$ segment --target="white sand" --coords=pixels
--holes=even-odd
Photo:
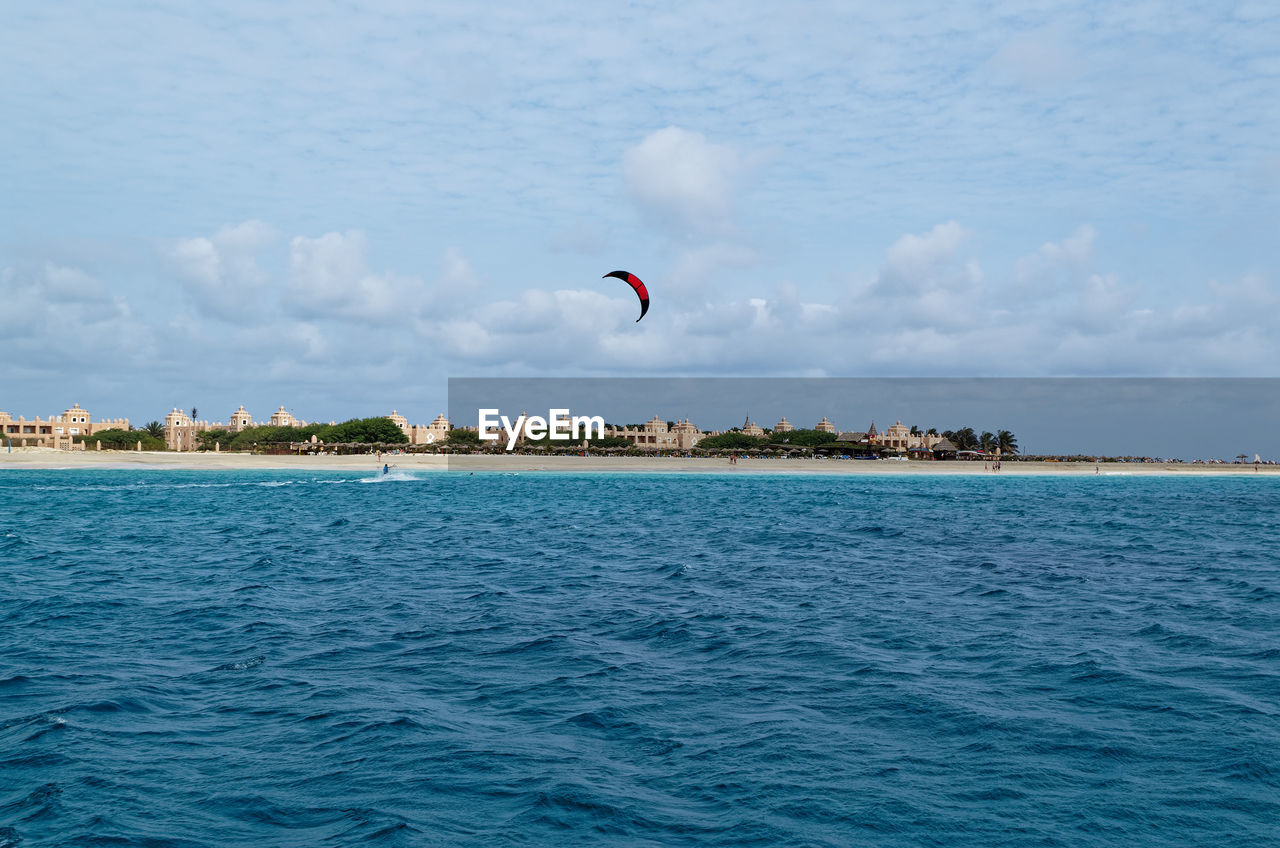
[[[854,474],[993,474],[984,462],[878,461],[819,459],[742,459],[734,466],[723,458],[485,455],[443,457],[438,455],[384,455],[381,461],[374,456],[271,456],[234,453],[191,453],[115,451],[62,451],[46,448],[15,448],[11,454],[0,449],[0,469],[143,468],[217,470],[279,469],[314,470],[377,470],[385,462],[403,470],[607,472]],[[1256,473],[1253,465],[1206,465],[1151,463],[1066,463],[1005,461],[1000,475],[1048,474],[1053,475],[1215,475],[1280,476],[1280,466],[1263,466]]]

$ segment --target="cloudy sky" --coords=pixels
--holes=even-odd
[[[79,402],[96,414],[149,420],[178,405],[224,419],[240,402],[263,417],[281,403],[309,420],[400,410],[423,422],[444,409],[448,376],[594,375],[883,376],[1275,376],[1280,356],[1280,53],[1280,9],[1269,3],[839,3],[519,4],[307,3],[7,3],[0,14],[0,409],[33,417]],[[647,281],[654,303],[642,324],[631,292],[604,272],[627,268]]]

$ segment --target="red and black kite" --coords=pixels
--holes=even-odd
[[[627,283],[636,293],[639,298],[641,306],[641,312],[637,322],[641,320],[647,312],[649,305],[649,295],[646,286],[638,277],[628,272],[619,270],[608,273],[601,278],[613,277],[617,278]]]

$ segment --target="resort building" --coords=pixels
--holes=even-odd
[[[938,444],[944,440],[936,434],[912,433],[910,428],[898,421],[882,433],[877,430],[873,421],[867,432],[846,432],[838,435],[835,445],[849,448],[862,453],[879,453],[887,450],[902,453],[932,454]]]
[[[887,428],[880,441],[887,447],[905,450],[909,447],[910,429],[899,421]]]
[[[827,417],[824,416],[821,421],[816,424],[814,428],[817,431],[835,434],[837,431],[833,423],[829,421]]]
[[[677,421],[670,426],[656,415],[640,428],[624,427],[608,427],[605,435],[627,439],[636,447],[649,450],[690,450],[705,436],[688,418]]]
[[[438,415],[429,425],[410,425],[406,417],[393,410],[392,414],[388,416],[405,434],[411,445],[442,444],[448,437],[450,426],[448,419],[442,414]]]
[[[442,444],[447,440],[451,427],[450,422],[443,414],[439,414],[429,425],[411,425],[406,432],[412,445]]]
[[[229,426],[226,428],[231,432],[238,433],[253,426],[252,419],[249,413],[245,411],[244,405],[240,405],[237,411],[231,415]]]
[[[252,427],[268,426],[301,428],[306,427],[308,422],[298,419],[281,405],[267,422],[256,422],[241,404],[230,418],[230,423],[203,421],[196,421],[180,409],[174,408],[164,419],[165,443],[171,451],[190,451],[199,449],[199,433],[221,430],[236,434]],[[394,410],[388,417],[405,433],[411,445],[424,445],[445,442],[450,429],[450,423],[443,415],[439,415],[428,425],[410,425],[406,417]]]
[[[201,429],[197,423],[179,409],[173,408],[171,412],[166,415],[164,422],[164,438],[168,449],[175,451],[192,451],[196,449],[196,435]]]
[[[764,430],[755,423],[750,421],[749,416],[744,420],[744,424],[740,432],[745,435],[756,437],[760,437],[765,435]]]
[[[855,445],[870,446],[871,440],[867,432],[859,431],[848,431],[839,433],[834,443],[838,445]]]
[[[893,425],[886,429],[879,439],[880,443],[887,447],[900,451],[920,450],[931,451],[936,443],[941,441],[942,437],[936,434],[917,433],[913,434],[910,427],[904,426],[900,420]]]
[[[282,406],[277,411],[268,422],[255,422],[250,415],[241,404],[231,416],[229,423],[200,420],[194,420],[182,410],[174,407],[164,420],[164,438],[168,449],[176,451],[191,451],[198,449],[198,433],[222,430],[234,434],[256,426],[276,426],[305,427],[307,422],[297,419]]]
[[[31,420],[20,417],[15,419],[7,413],[0,411],[0,433],[8,443],[16,447],[28,446],[73,449],[76,438],[111,429],[129,430],[130,424],[127,418],[93,421],[89,412],[83,409],[77,403],[60,415],[52,415],[47,419],[36,418]]]
[[[794,431],[794,426],[783,416],[779,422],[774,426],[773,431],[776,434],[781,433],[785,433]]]
[[[301,427],[306,426],[306,422],[301,421],[296,418],[282,406],[270,417],[269,426],[278,426]]]

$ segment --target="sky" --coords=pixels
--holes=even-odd
[[[1273,377],[1280,361],[1280,109],[1280,8],[1268,3],[559,3],[283,2],[4,4],[0,24],[0,410],[35,417],[79,403],[97,416],[151,420],[178,406],[224,421],[240,403],[261,419],[282,405],[308,421],[400,412],[423,424],[446,408],[448,377],[780,377]],[[642,323],[631,290],[602,274],[620,268],[644,278],[653,303]]]

